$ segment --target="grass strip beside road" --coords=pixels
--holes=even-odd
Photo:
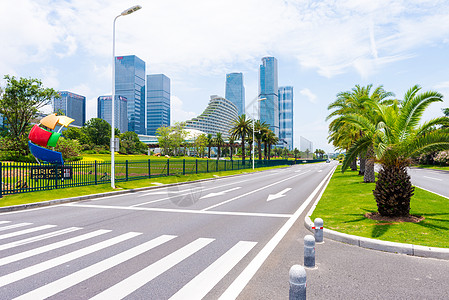
[[[342,175],[340,166],[338,167],[331,179],[323,195],[311,217],[312,221],[318,217],[323,219],[325,228],[352,235],[388,241],[435,247],[449,248],[449,199],[415,187],[415,193],[411,200],[411,214],[426,217],[420,223],[375,221],[364,217],[366,213],[377,211],[377,206],[372,192],[375,187],[375,183],[363,183],[363,177],[358,175],[358,171],[347,171]]]
[[[157,186],[160,184],[168,184],[192,181],[211,178],[218,176],[220,177],[253,172],[253,169],[242,169],[244,170],[239,170],[194,174],[184,175],[176,175],[164,177],[159,177],[148,179],[136,180],[120,182],[116,182],[116,189],[111,188],[110,183],[78,187],[67,188],[16,194],[3,196],[0,200],[0,207],[18,205],[45,201],[72,197],[88,195],[127,189],[133,189],[152,186]],[[285,166],[276,166],[274,167],[258,168],[254,170],[255,172],[259,171],[287,167]]]

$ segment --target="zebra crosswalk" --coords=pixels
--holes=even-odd
[[[35,225],[31,223],[15,223],[7,221],[0,221],[0,280],[0,290],[4,299],[44,299],[54,296],[58,299],[58,294],[68,290],[75,299],[122,299],[143,288],[163,273],[175,269],[184,261],[198,259],[200,251],[214,246],[215,238],[194,238],[189,240],[184,237],[180,246],[173,250],[173,244],[169,247],[171,250],[162,257],[135,270],[131,273],[114,275],[119,279],[114,282],[104,281],[99,289],[97,280],[94,294],[88,296],[84,293],[76,294],[80,283],[89,284],[89,280],[119,267],[124,267],[137,257],[144,254],[150,255],[161,246],[181,237],[174,235],[162,235],[146,239],[143,233],[135,232],[116,233],[108,229],[90,230],[78,227],[59,228],[55,225]],[[177,291],[165,295],[165,299],[203,299],[258,243],[250,241],[239,241],[221,253],[211,250],[214,254],[214,260],[199,272],[194,272],[188,277],[183,286],[177,287]],[[91,257],[83,262],[80,268],[67,272],[66,267],[86,257]],[[46,277],[49,271],[52,275],[50,281]],[[51,253],[57,253],[56,257]],[[28,285],[28,281],[34,283]]]

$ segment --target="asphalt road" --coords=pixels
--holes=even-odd
[[[428,169],[414,168],[410,168],[408,171],[409,175],[411,176],[412,184],[416,186],[438,194],[443,196],[449,198],[449,171],[436,170]]]
[[[235,299],[251,279],[263,264],[286,234],[292,233],[291,226],[302,222],[300,216],[317,194],[325,178],[336,165],[323,163],[308,165],[302,165],[233,177],[154,190],[17,212],[0,214],[0,299],[122,299]],[[270,283],[274,289],[281,283],[274,281]],[[250,295],[247,299],[261,299]]]

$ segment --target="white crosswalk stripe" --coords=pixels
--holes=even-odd
[[[198,299],[202,299],[238,262],[258,243],[252,242],[240,241],[233,247],[197,276],[170,298],[170,300],[182,300],[187,299],[191,300]]]
[[[34,284],[20,294],[18,289],[12,286],[2,290],[13,292],[5,298],[24,299],[45,299],[56,295],[79,284],[89,284],[89,279],[100,274],[110,272],[118,267],[123,268],[139,255],[151,255],[152,249],[176,239],[177,235],[162,235],[146,241],[135,243],[133,247],[126,247],[124,242],[143,234],[136,232],[129,232],[118,235],[109,230],[102,229],[82,234],[83,227],[70,227],[42,234],[38,232],[55,227],[57,225],[42,225],[24,230],[20,228],[33,223],[10,223],[8,229],[17,231],[0,235],[0,239],[15,238],[19,240],[0,244],[0,251],[13,248],[19,251],[21,246],[28,245],[24,251],[0,258],[0,266],[9,265],[2,271],[4,275],[0,277],[0,288],[14,283],[26,286],[26,280],[43,283],[38,285]],[[103,286],[98,295],[90,295],[91,299],[121,299],[130,295],[170,269],[177,268],[177,265],[185,260],[198,258],[194,254],[203,249],[216,249],[216,244],[210,244],[216,239],[210,238],[199,238],[182,245],[176,250],[129,276],[120,278],[117,284]],[[192,274],[187,284],[179,289],[170,299],[174,300],[183,299],[202,299],[254,248],[257,242],[239,241],[229,249],[220,255],[199,273]],[[58,274],[67,263],[91,254],[94,260],[91,264],[69,274],[65,271],[61,277],[49,282],[44,280],[45,271],[55,270],[53,274]],[[62,255],[44,260],[39,255],[45,253],[84,241],[88,241],[98,236],[102,241],[96,241],[76,250],[62,249]],[[99,253],[100,258],[117,246],[121,242],[121,251],[114,255],[95,261],[94,253]],[[35,257],[34,261],[27,265],[11,264],[31,257]],[[62,235],[75,232],[79,234],[62,240]],[[57,237],[58,241],[45,244],[45,240]],[[34,236],[20,239],[20,235],[29,234]],[[106,238],[101,236],[107,233],[112,236]],[[0,221],[0,224],[9,222],[10,221]],[[209,258],[214,259],[215,254]],[[30,249],[35,242],[35,247]]]
[[[40,226],[23,230],[11,233],[0,235],[0,240],[12,237],[26,234],[38,231],[43,230],[50,228],[56,227],[56,225],[42,225],[44,226]]]
[[[199,238],[193,242],[174,252],[131,276],[92,298],[90,300],[115,299],[121,299],[133,292],[147,283],[169,269],[206,246],[214,240],[209,238]]]
[[[7,226],[0,227],[0,231],[3,231],[13,229],[20,227],[31,225],[33,223],[17,223],[19,224],[15,224]]]
[[[33,275],[65,263],[100,250],[106,248],[124,241],[141,234],[142,233],[130,232],[98,243],[52,259],[6,275],[0,277],[0,287],[4,286],[11,283]]]
[[[0,221],[0,224],[10,223],[12,221]]]
[[[14,299],[44,299],[53,295],[100,273],[145,252],[166,242],[176,237],[176,236],[164,235],[140,245],[121,253],[74,273],[44,286]]]
[[[6,244],[0,245],[0,251],[12,248],[30,243],[46,239],[60,235],[76,231],[82,229],[79,227],[72,227],[68,228],[45,234],[40,235],[36,237],[32,237],[25,239],[13,242]]]

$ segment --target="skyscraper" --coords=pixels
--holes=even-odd
[[[170,113],[170,79],[163,74],[156,74],[152,75],[147,75],[147,135],[155,135],[158,128],[165,126],[170,126],[170,122],[171,118]]]
[[[225,98],[232,102],[233,104],[237,106],[239,116],[245,113],[245,89],[243,83],[243,73],[231,73],[226,75],[226,85]]]
[[[279,122],[280,126],[279,131],[279,145],[290,150],[293,150],[293,86],[286,86],[284,87],[279,87],[279,93],[278,91],[279,99]]]
[[[270,129],[276,134],[274,135],[279,136],[279,109],[278,86],[278,74],[277,59],[273,57],[264,57],[260,66],[259,77],[259,98],[267,98],[263,101],[259,101],[259,106],[260,118],[261,122],[269,123]]]
[[[114,104],[115,104],[115,108],[114,112],[115,116],[115,125],[114,127],[119,129],[121,133],[128,132],[127,102],[127,98],[120,96],[116,96]],[[111,121],[112,115],[112,96],[100,96],[97,100],[97,117],[103,119],[111,125],[112,119]]]
[[[128,56],[117,56],[115,62],[115,94],[118,96],[124,96],[127,100],[128,127],[128,131],[133,131],[139,134],[146,134],[145,125],[145,62],[133,54]]]
[[[86,97],[67,91],[61,91],[57,93],[59,94],[60,98],[53,98],[53,109],[55,113],[59,110],[64,114],[69,117],[75,120],[72,124],[79,126],[83,126],[86,121]]]

